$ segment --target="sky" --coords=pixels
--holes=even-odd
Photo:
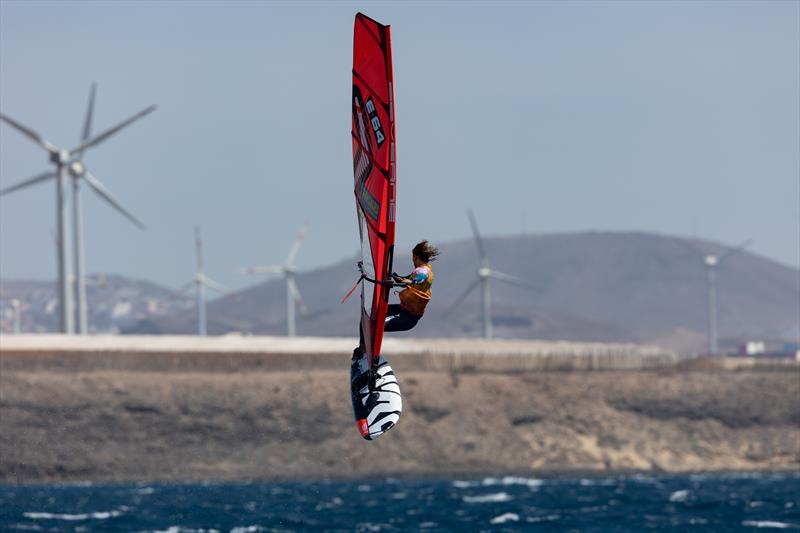
[[[353,21],[358,10],[392,27],[398,160],[398,244],[408,248],[424,237],[438,243],[471,237],[465,209],[472,208],[485,235],[587,231],[642,231],[708,239],[732,245],[752,238],[751,251],[789,265],[800,266],[800,2],[360,2],[53,2],[0,0],[0,111],[32,128],[56,145],[69,149],[79,143],[91,83],[98,82],[94,132],[98,132],[155,103],[158,110],[86,153],[84,163],[148,229],[139,230],[87,189],[83,193],[87,272],[120,274],[176,287],[190,280],[195,270],[193,227],[202,228],[207,275],[234,289],[258,282],[240,272],[242,266],[282,264],[296,233],[308,222],[309,232],[296,263],[304,271],[354,257],[359,247],[353,196],[350,114]],[[55,279],[55,186],[48,182],[0,198],[0,279]],[[2,122],[0,126],[0,189],[52,168],[43,150]]]

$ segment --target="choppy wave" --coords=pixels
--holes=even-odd
[[[792,524],[783,522],[767,520],[757,521],[751,520],[741,522],[743,526],[761,528],[771,528],[786,529],[793,528],[791,529],[800,528],[800,525]]]
[[[101,520],[122,516],[123,512],[116,510],[111,511],[105,511],[77,514],[65,514],[41,512],[26,512],[22,514],[27,518],[35,520],[54,520],[77,521],[88,520],[92,519]]]
[[[265,533],[319,529],[355,531],[438,530],[448,531],[558,526],[580,530],[589,529],[629,532],[712,528],[717,531],[776,529],[800,532],[800,495],[797,490],[798,475],[786,473],[782,475],[706,475],[700,480],[677,474],[639,476],[615,475],[580,478],[554,477],[546,480],[520,476],[449,479],[424,479],[262,483],[174,484],[145,483],[113,485],[0,486],[0,531],[81,531],[85,533],[103,533],[123,527],[141,533]],[[379,522],[379,513],[389,505],[391,521]],[[350,504],[354,502],[364,503],[367,508]]]
[[[561,515],[557,514],[552,514],[544,516],[530,517],[526,519],[527,522],[534,523],[545,522],[556,521],[561,519]]]
[[[504,486],[521,485],[531,487],[540,487],[546,482],[542,479],[511,476],[505,476],[507,477],[499,478],[489,477],[479,481],[471,481],[459,480],[453,481],[452,485],[457,488],[468,488],[494,486],[500,485]]]
[[[508,522],[514,522],[519,521],[519,515],[515,513],[511,513],[509,512],[495,517],[491,519],[490,524],[502,524]]]
[[[461,499],[466,503],[493,503],[504,502],[509,501],[513,499],[508,493],[504,492],[490,494],[475,496],[465,496]]]
[[[589,478],[583,478],[579,481],[581,486],[611,486],[615,485],[618,481],[616,479],[610,478],[593,479]]]
[[[669,498],[669,502],[685,502],[689,495],[689,490],[684,489],[682,490],[673,491]]]
[[[223,533],[217,529],[194,529],[189,527],[177,526],[170,526],[166,529],[159,529],[152,531],[141,531],[138,533]],[[258,529],[252,531],[262,531],[264,530]],[[234,528],[230,531],[233,533],[236,528]],[[243,533],[239,531],[238,533]]]

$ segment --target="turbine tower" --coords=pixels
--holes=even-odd
[[[488,258],[480,235],[475,217],[472,211],[468,210],[468,215],[480,260],[480,266],[477,271],[477,279],[471,284],[467,288],[451,306],[447,314],[452,313],[479,284],[481,291],[482,335],[483,339],[492,339],[493,331],[491,313],[491,300],[489,280],[493,279],[529,289],[538,290],[537,287],[517,277],[494,270],[490,268]]]
[[[13,314],[13,322],[12,329],[14,334],[21,334],[21,308],[22,306],[20,300],[15,298],[10,301]]]
[[[4,121],[47,151],[51,162],[55,165],[55,171],[47,171],[0,191],[1,196],[50,179],[55,179],[56,187],[57,255],[59,290],[59,309],[60,317],[59,326],[62,333],[71,334],[75,332],[74,309],[70,284],[69,259],[69,244],[67,240],[67,214],[65,208],[67,180],[72,175],[76,194],[76,209],[73,221],[76,231],[76,270],[82,270],[82,251],[77,251],[82,245],[82,231],[80,220],[80,206],[75,183],[82,177],[102,197],[130,218],[132,217],[113,197],[107,189],[93,176],[86,170],[81,161],[83,153],[90,148],[94,147],[132,123],[155,110],[157,106],[151,106],[113,127],[89,139],[89,129],[88,125],[91,120],[94,96],[94,87],[90,97],[90,107],[84,129],[84,137],[81,143],[70,150],[59,148],[28,127],[1,113],[0,120]],[[86,317],[85,288],[79,290],[79,315]],[[81,332],[85,332],[85,318],[80,320]],[[81,272],[76,273],[79,287],[83,277]]]
[[[707,349],[709,355],[716,355],[718,351],[717,308],[717,296],[716,279],[717,269],[721,266],[722,262],[728,259],[735,254],[741,251],[751,244],[752,240],[748,239],[735,247],[729,247],[721,256],[705,252],[688,243],[690,248],[702,256],[707,276]]]
[[[177,293],[184,293],[194,285],[195,290],[197,319],[197,336],[205,336],[207,333],[206,304],[206,298],[205,289],[208,288],[224,295],[230,292],[228,288],[215,281],[204,274],[204,267],[202,247],[202,239],[199,227],[195,227],[195,242],[197,269],[196,273],[191,282],[179,289]]]
[[[283,275],[286,282],[287,310],[287,335],[290,337],[296,337],[295,314],[295,303],[299,303],[304,308],[301,294],[295,280],[296,271],[295,260],[304,241],[307,230],[307,224],[297,234],[290,248],[285,264],[281,266],[273,266],[251,267],[243,269],[244,274],[255,275],[263,274],[272,275]]]
[[[86,294],[86,281],[84,265],[84,238],[80,194],[80,183],[83,179],[98,195],[140,229],[144,230],[145,226],[116,200],[109,190],[92,174],[88,170],[83,161],[83,149],[74,155],[75,160],[68,166],[73,188],[73,220],[74,254],[77,306],[77,316],[78,332],[84,336],[88,330],[88,310]],[[82,136],[82,141],[89,139],[93,120],[93,114],[96,91],[96,84],[92,84]]]

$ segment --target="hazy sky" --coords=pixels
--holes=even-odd
[[[87,271],[120,273],[178,287],[194,275],[193,225],[201,225],[205,240],[207,274],[235,288],[255,282],[239,273],[242,266],[283,262],[294,235],[307,219],[311,228],[297,264],[304,271],[355,255],[358,245],[352,186],[350,107],[353,17],[360,10],[393,28],[398,148],[398,243],[407,246],[424,237],[439,242],[469,237],[465,208],[474,207],[481,229],[488,235],[596,230],[638,230],[706,238],[733,244],[752,237],[752,250],[787,264],[800,266],[800,2],[404,2],[400,3],[156,2],[22,2],[4,0],[0,2],[0,109],[60,146],[71,148],[79,141],[91,81],[99,82],[95,119],[96,133],[155,102],[160,109],[86,154],[87,167],[149,228],[142,233],[86,189],[84,193]],[[51,230],[55,227],[55,185],[44,184],[0,199],[0,277],[52,279],[57,275]],[[45,152],[5,124],[0,124],[0,188],[50,169]]]

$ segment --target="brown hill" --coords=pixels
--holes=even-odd
[[[686,351],[704,349],[707,309],[706,271],[699,250],[722,255],[727,249],[718,243],[651,234],[590,232],[584,233],[486,238],[485,243],[492,268],[524,278],[542,289],[536,292],[497,282],[491,283],[495,336],[501,338],[532,338],[589,341],[634,341],[657,342]],[[800,327],[800,274],[798,270],[743,250],[722,263],[717,275],[719,332],[722,346],[730,349],[746,339],[795,340]],[[479,294],[475,290],[452,315],[446,313],[451,304],[475,278],[478,259],[473,240],[441,244],[441,258],[435,265],[434,298],[424,318],[413,332],[396,335],[423,337],[477,337],[481,334]],[[356,280],[355,258],[324,268],[298,274],[297,281],[305,298],[306,312],[298,314],[297,329],[303,335],[355,335],[358,312],[357,296],[343,305],[338,302]],[[209,332],[214,333],[237,331],[265,334],[285,333],[285,283],[275,278],[209,304]],[[159,322],[158,331],[166,333],[191,333],[194,329],[194,314],[189,310]],[[407,252],[401,250],[396,256],[395,270],[402,273],[411,267]]]

